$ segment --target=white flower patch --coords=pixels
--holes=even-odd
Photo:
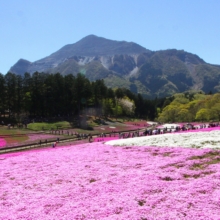
[[[212,131],[197,132],[177,133],[173,133],[158,135],[147,136],[141,137],[132,138],[116,140],[109,141],[104,144],[110,145],[117,146],[150,146],[169,147],[167,146],[174,147],[179,147],[200,148],[209,148],[220,149],[220,130],[214,130]]]

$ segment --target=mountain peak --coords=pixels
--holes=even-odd
[[[59,57],[61,54],[65,54],[65,56],[69,56],[70,57],[75,55],[86,56],[101,56],[105,55],[109,56],[119,54],[139,54],[150,51],[145,48],[135,43],[128,42],[124,41],[119,41],[111,40],[91,34],[83,38],[77,42],[76,43],[67,45],[62,48],[52,55]]]
[[[81,39],[81,40],[84,39],[89,39],[98,38],[102,38],[104,37],[99,37],[93,34],[89,34],[91,35],[88,35]]]
[[[23,73],[26,72],[28,68],[31,63],[30,61],[26,60],[21,58],[21,59],[18,60],[16,64],[11,67],[10,72],[16,73],[20,75],[21,75],[25,74]]]

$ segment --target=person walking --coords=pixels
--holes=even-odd
[[[52,145],[53,148],[55,148],[57,144],[56,140]]]

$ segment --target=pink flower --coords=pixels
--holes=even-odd
[[[219,205],[220,201],[220,165],[217,158],[219,151],[204,149],[160,147],[151,147],[147,146],[117,147],[105,145],[100,141],[86,144],[64,147],[50,148],[38,150],[0,155],[0,188],[0,219],[98,219],[191,219],[218,219],[220,215]]]
[[[0,138],[0,148],[5,146],[6,145],[6,141],[4,139]]]

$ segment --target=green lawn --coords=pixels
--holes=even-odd
[[[50,123],[44,123],[46,122],[38,123],[32,123],[28,124],[27,128],[32,130],[35,131],[40,131],[49,130],[64,129],[71,128],[71,126],[69,122],[65,121],[60,121],[62,122]]]
[[[25,129],[21,129],[13,128],[9,129],[5,126],[1,126],[0,129],[0,135],[12,135],[21,134],[25,134],[30,133],[30,131]]]

